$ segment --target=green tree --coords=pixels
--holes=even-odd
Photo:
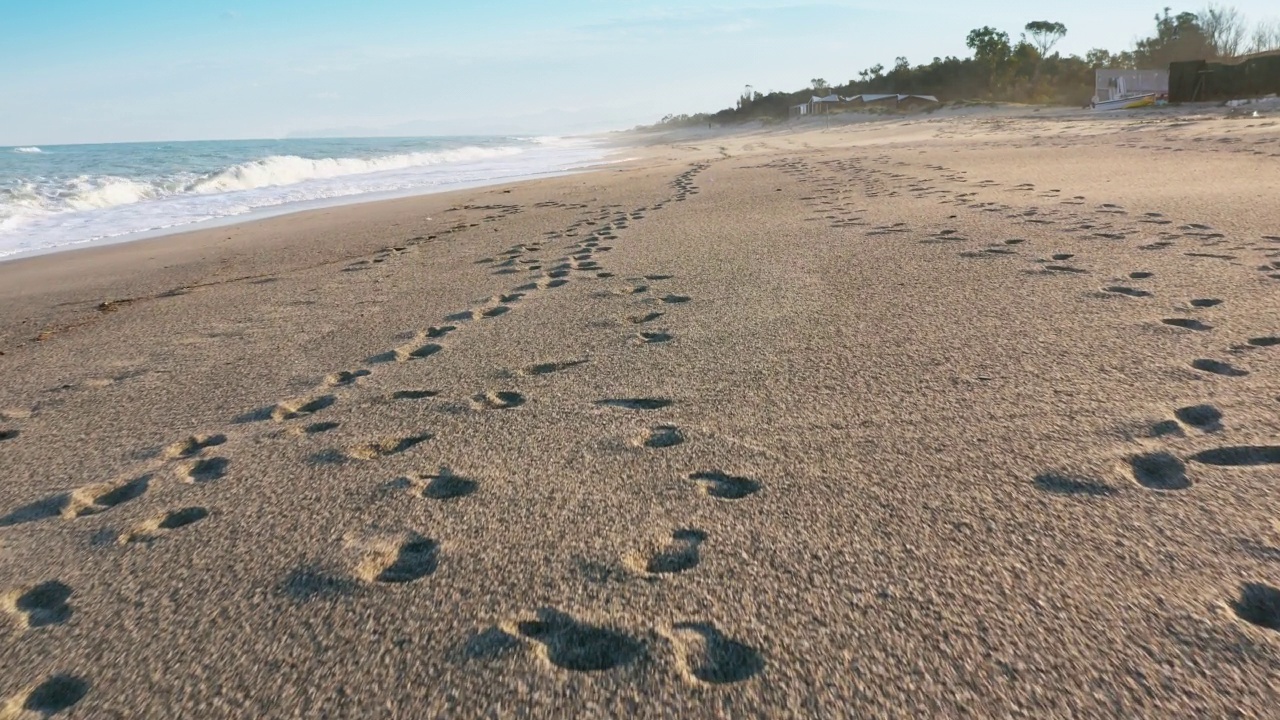
[[[974,51],[974,60],[986,70],[988,91],[992,93],[1001,82],[1010,62],[1012,51],[1008,34],[984,25],[983,28],[972,30],[966,38],[966,45]]]
[[[1025,79],[1037,77],[1042,56],[1035,46],[1028,42],[1024,36],[1011,52],[1010,67],[1014,77]]]
[[[826,80],[822,78],[814,78],[810,80],[813,91],[820,92],[829,88],[829,86]]]
[[[1088,51],[1085,57],[1085,61],[1090,67],[1095,69],[1115,67],[1115,59],[1111,52],[1102,48],[1095,48]]]
[[[1025,31],[1030,35],[1032,43],[1038,51],[1041,57],[1047,57],[1050,50],[1068,33],[1065,25],[1059,22],[1045,21],[1033,21],[1026,24]]]
[[[994,65],[1007,62],[1011,53],[1011,48],[1008,34],[994,29],[985,25],[984,28],[971,30],[966,39],[966,46],[973,50],[976,60]]]
[[[1164,69],[1172,62],[1190,60],[1207,59],[1215,56],[1215,52],[1205,34],[1195,13],[1185,12],[1172,16],[1170,8],[1165,7],[1163,15],[1156,14],[1156,35],[1138,41],[1133,52],[1136,65],[1143,69]]]

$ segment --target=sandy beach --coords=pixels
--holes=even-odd
[[[565,177],[317,211],[0,264],[0,718],[569,717],[1276,717],[1280,678],[1280,124],[1203,107],[1112,116],[1015,109],[725,133],[623,136],[631,161]]]

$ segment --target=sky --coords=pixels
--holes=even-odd
[[[758,91],[803,89],[816,76],[838,84],[856,77],[859,70],[905,55],[914,65],[942,55],[967,56],[964,39],[970,29],[990,24],[1015,38],[1028,20],[1063,21],[1069,32],[1057,50],[1083,55],[1089,48],[1125,49],[1154,29],[1153,15],[1168,3],[1177,11],[1198,9],[1203,0],[1182,7],[1171,0],[1072,0],[1068,1],[950,0],[236,0],[0,0],[0,145],[264,138],[310,133],[344,135],[568,134],[627,128],[672,114],[712,111],[731,106],[748,83]],[[1252,20],[1280,16],[1274,0],[1236,0],[1230,3]]]

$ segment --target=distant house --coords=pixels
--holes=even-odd
[[[865,94],[849,97],[844,97],[832,94],[824,97],[812,96],[808,103],[791,106],[789,114],[792,119],[811,115],[824,114],[850,109],[869,107],[886,107],[907,110],[912,110],[938,104],[936,96],[926,95],[886,94]]]
[[[936,96],[928,95],[902,94],[863,94],[846,99],[848,103],[856,107],[874,106],[879,107],[891,107],[901,109],[916,109],[938,104]]]
[[[1169,93],[1169,71],[1162,70],[1097,69],[1095,75],[1095,92],[1093,100],[1094,105],[1128,98],[1149,95],[1164,96]]]
[[[810,102],[810,114],[829,112],[833,108],[839,105],[844,100],[836,94],[831,94],[823,97],[813,96]]]

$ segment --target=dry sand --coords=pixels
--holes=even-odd
[[[717,137],[643,138],[642,159],[591,174],[295,215],[178,236],[0,264],[0,717],[906,717],[1277,717],[1280,676],[1280,130],[1275,121],[1168,112],[1098,119],[1070,113],[927,118]]]

